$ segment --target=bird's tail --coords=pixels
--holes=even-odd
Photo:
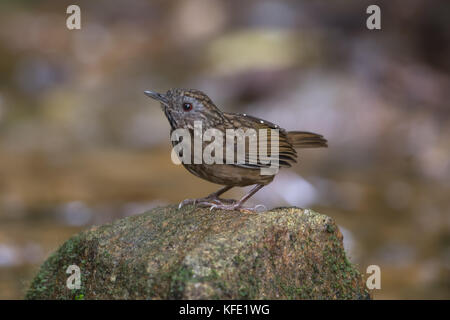
[[[288,138],[294,148],[312,148],[327,147],[327,140],[322,137],[324,136],[321,135],[309,132],[294,131],[290,131],[289,133],[288,131]]]

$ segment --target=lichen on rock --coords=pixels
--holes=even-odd
[[[256,214],[203,209],[188,206],[178,209],[174,206],[153,209],[141,215],[128,217],[99,227],[94,227],[71,238],[45,261],[26,294],[26,299],[367,299],[371,297],[363,283],[361,275],[347,258],[342,243],[342,235],[333,219],[310,210],[295,208],[279,208]],[[78,265],[81,271],[81,289],[71,289],[66,286],[67,277],[66,270],[69,265]]]

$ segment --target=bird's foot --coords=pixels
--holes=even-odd
[[[237,201],[230,199],[220,199],[221,203],[215,202],[204,202],[198,203],[199,206],[208,207],[209,207],[211,211],[214,209],[233,211],[239,211],[245,213],[256,213],[261,212],[266,210],[265,206],[260,204],[255,206],[256,207],[243,207],[243,204]]]
[[[231,207],[235,206],[237,203],[237,201],[232,199],[227,199],[216,198],[212,199],[206,199],[197,203],[198,206],[203,207],[210,208],[210,210],[214,209],[215,208],[223,208],[227,207],[231,208],[227,210],[232,210]]]
[[[232,199],[223,199],[215,196],[213,197],[208,197],[196,199],[187,199],[181,202],[178,207],[179,209],[187,205],[193,205],[201,207],[209,208],[211,210],[215,209],[233,211],[238,211],[248,213],[255,213],[262,212],[267,210],[265,206],[261,204],[259,204],[253,207],[243,207],[243,202]]]
[[[236,201],[232,199],[223,199],[216,197],[204,197],[206,198],[192,199],[186,199],[181,202],[178,207],[178,209],[180,209],[184,206],[189,205],[198,205],[204,207],[210,207],[214,205],[219,205],[236,203]]]
[[[198,200],[199,199],[187,199],[183,200],[183,201],[179,203],[178,208],[179,209],[180,209],[184,206],[192,204],[195,205]]]

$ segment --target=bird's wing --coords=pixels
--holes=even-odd
[[[224,127],[227,129],[242,129],[244,133],[248,133],[248,137],[253,137],[256,141],[256,147],[250,148],[250,144],[251,138],[245,138],[245,159],[244,163],[238,163],[234,165],[246,168],[257,169],[271,167],[266,156],[270,157],[272,156],[271,151],[272,146],[271,141],[272,134],[275,134],[275,130],[278,131],[278,135],[279,167],[291,167],[292,163],[296,163],[297,153],[290,142],[286,131],[278,126],[270,122],[252,116],[241,114],[224,113],[225,120]],[[237,154],[239,147],[238,139],[234,139],[233,148],[234,153]],[[260,146],[264,144],[264,140],[266,144],[267,155],[265,152],[259,152]],[[266,136],[264,136],[264,132],[259,129],[265,129]],[[247,131],[250,129],[254,129],[254,131]]]

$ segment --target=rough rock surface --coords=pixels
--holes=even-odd
[[[367,299],[371,297],[364,285],[360,274],[347,258],[342,245],[342,235],[332,219],[308,209],[290,208],[279,208],[256,214],[203,209],[188,206],[179,210],[174,206],[152,209],[141,215],[128,217],[103,226],[94,227],[71,238],[46,260],[33,281],[26,295],[26,299]],[[78,265],[81,271],[81,288],[69,290],[66,285],[69,276],[66,272],[69,265]]]

